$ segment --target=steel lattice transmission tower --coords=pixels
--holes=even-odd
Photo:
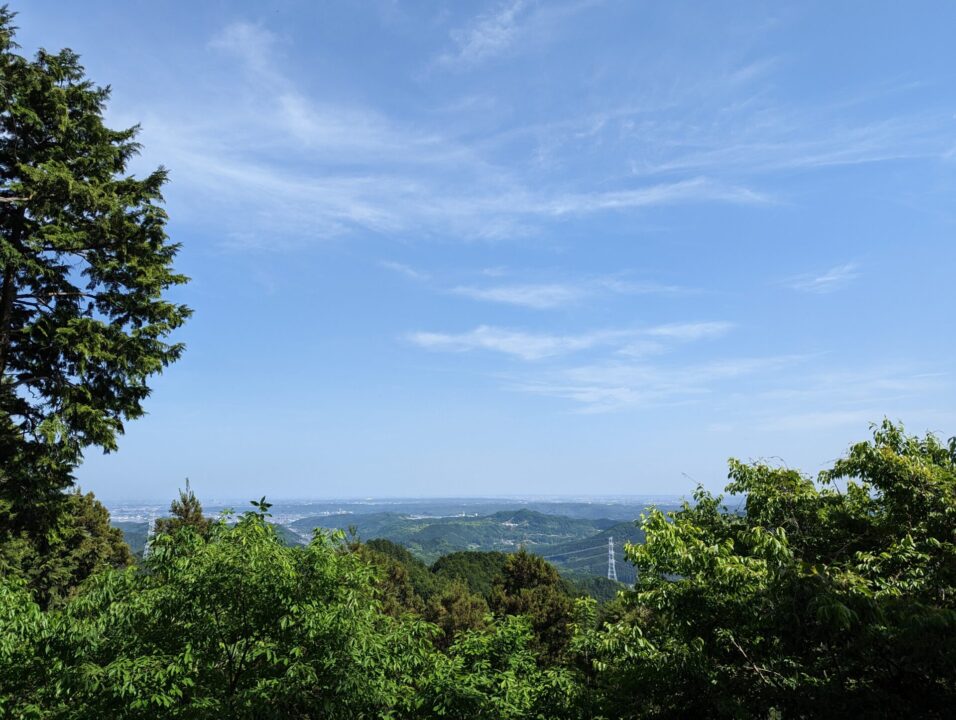
[[[148,525],[147,536],[143,552],[143,558],[148,557],[151,549],[151,545],[155,536],[157,515],[154,511],[149,518]]]
[[[608,542],[608,563],[607,578],[617,581],[616,564],[613,542],[613,537],[609,537]]]

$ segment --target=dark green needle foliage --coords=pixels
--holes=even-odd
[[[425,618],[436,625],[442,631],[436,640],[440,647],[447,648],[463,631],[481,629],[487,627],[490,613],[487,602],[479,595],[472,593],[462,580],[452,580],[440,592],[430,599],[424,614]]]
[[[18,505],[13,519],[21,525],[39,522],[38,512],[72,482],[72,472],[87,446],[113,451],[126,421],[142,415],[150,377],[181,356],[182,345],[168,342],[168,335],[184,322],[190,310],[168,299],[167,292],[187,279],[172,269],[178,245],[168,240],[161,192],[168,175],[162,167],[140,179],[128,173],[129,161],[138,153],[137,127],[116,130],[105,126],[103,115],[110,91],[89,81],[74,51],[39,52],[32,59],[19,55],[14,40],[14,14],[6,7],[0,9],[0,440],[0,495]]]
[[[521,615],[529,619],[536,638],[534,648],[544,662],[553,663],[562,659],[571,637],[571,626],[574,614],[574,603],[556,569],[545,560],[522,549],[518,552],[509,556],[499,579],[495,581],[490,597],[489,607],[499,616]]]
[[[170,506],[171,516],[157,519],[155,525],[156,535],[176,532],[184,527],[190,527],[201,537],[207,537],[212,527],[212,521],[204,515],[201,503],[192,490],[187,477],[185,490],[180,490],[179,497],[173,501]]]
[[[110,526],[108,510],[91,494],[76,491],[66,495],[55,523],[41,537],[22,529],[8,535],[0,545],[0,574],[24,581],[41,607],[60,605],[67,600],[82,581],[97,571],[106,568],[121,568],[133,563],[133,556],[120,530]],[[0,500],[0,520],[12,524],[4,515],[9,512],[9,501]]]

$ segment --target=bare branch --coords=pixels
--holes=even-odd
[[[729,635],[730,641],[742,655],[753,670],[758,674],[762,681],[773,686],[773,681],[767,676],[767,672],[773,672],[761,667],[754,663],[748,655],[736,640],[731,633]],[[774,674],[779,675],[779,674],[774,672]]]

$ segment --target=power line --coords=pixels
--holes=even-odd
[[[559,564],[567,564],[585,561],[591,562],[592,561],[596,561],[604,557],[604,551],[597,554],[581,557],[567,559],[567,560],[559,560],[553,561]]]
[[[554,564],[564,565],[581,562],[603,562],[606,553],[603,551],[598,554],[572,558],[568,558],[563,560],[558,559],[550,561]]]
[[[578,550],[559,553],[548,555],[541,555],[542,559],[547,559],[567,556],[568,555],[579,554],[584,552],[588,552],[594,550],[604,550],[604,545],[598,545],[600,546],[595,546]]]

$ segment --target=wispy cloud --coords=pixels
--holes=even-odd
[[[405,276],[414,280],[422,281],[430,279],[429,274],[414,268],[406,264],[393,261],[381,261],[379,265],[384,268]]]
[[[534,333],[482,325],[467,333],[453,334],[422,332],[413,333],[407,337],[413,343],[426,349],[456,352],[479,350],[489,350],[513,356],[529,362],[580,351],[615,341],[630,334],[625,331],[601,331],[575,335],[561,335]]]
[[[602,107],[563,115],[549,122],[506,128],[494,140],[509,149],[523,141],[536,143],[535,161],[545,167],[578,168],[584,173],[597,166],[629,171],[634,178],[705,177],[726,186],[739,184],[761,195],[766,176],[838,167],[916,159],[937,160],[945,157],[952,147],[949,112],[927,112],[906,104],[888,118],[884,111],[875,117],[859,109],[871,102],[884,102],[895,94],[912,90],[912,86],[873,88],[852,98],[812,104],[789,103],[775,92],[776,70],[786,64],[777,56],[742,60],[736,52],[700,59],[690,59],[694,81],[686,81],[687,68],[678,64],[666,67],[651,66],[640,84],[645,89]],[[674,83],[659,84],[660,74],[675,76]]]
[[[477,300],[521,306],[536,309],[551,309],[577,302],[586,294],[583,288],[568,284],[552,284],[526,284],[485,287],[461,286],[452,289],[453,293]]]
[[[723,336],[734,328],[734,323],[720,321],[718,322],[695,322],[666,324],[648,328],[643,330],[638,338],[624,346],[618,351],[618,355],[634,358],[641,358],[662,353],[678,344],[694,342],[700,340]]]
[[[699,290],[684,286],[652,282],[628,280],[620,277],[605,277],[592,280],[595,285],[608,291],[628,295],[680,295],[697,294]]]
[[[625,190],[591,193],[566,194],[547,201],[541,209],[553,215],[580,214],[609,210],[620,210],[687,202],[720,201],[742,204],[766,203],[771,201],[769,196],[741,186],[726,185],[704,177],[697,177],[692,179]]]
[[[237,21],[226,26],[210,40],[209,47],[226,52],[238,58],[246,64],[247,68],[257,73],[272,74],[272,65],[271,60],[273,49],[277,40],[277,36],[262,25],[241,21]]]
[[[378,266],[417,281],[426,282],[437,292],[448,293],[478,301],[541,310],[549,310],[573,305],[602,296],[613,295],[656,295],[671,296],[692,294],[698,291],[682,286],[627,279],[624,272],[608,276],[587,276],[579,278],[534,282],[507,282],[482,280],[477,284],[466,284],[447,286],[448,280],[442,280],[442,273],[434,275],[401,262],[383,259]],[[679,333],[698,332],[705,335],[708,328],[716,334],[717,328],[730,328],[729,323],[697,323],[661,326],[649,332],[656,335],[676,338]],[[502,278],[517,273],[504,268],[486,268],[468,274],[473,278],[476,274],[484,278]],[[446,276],[463,273],[445,272]]]
[[[815,294],[828,294],[843,288],[853,280],[859,277],[858,266],[855,262],[836,266],[820,274],[804,274],[790,278],[786,283],[791,288],[800,291]]]
[[[941,372],[929,372],[926,368],[913,365],[897,366],[875,366],[842,371],[836,370],[808,372],[798,377],[782,379],[775,387],[754,394],[761,402],[770,405],[783,405],[808,401],[815,403],[826,401],[832,403],[842,403],[843,407],[876,404],[889,405],[916,397],[940,392],[950,381],[949,375]]]
[[[446,66],[472,67],[492,58],[507,54],[519,46],[530,44],[552,34],[556,23],[595,4],[595,0],[577,0],[570,2],[553,2],[541,3],[530,0],[505,0],[490,11],[479,14],[467,25],[451,31],[451,39],[455,46],[454,50],[441,54],[438,59],[439,64]]]
[[[602,294],[645,295],[674,295],[692,293],[690,289],[679,286],[648,282],[637,282],[613,277],[595,277],[563,282],[517,283],[493,285],[465,285],[454,287],[452,293],[480,301],[506,304],[540,310],[545,310],[568,306]]]
[[[824,428],[855,424],[879,418],[889,407],[904,410],[925,396],[940,393],[950,380],[945,375],[916,368],[873,367],[841,372],[820,369],[818,354],[778,354],[763,356],[719,357],[699,362],[687,362],[688,355],[672,354],[684,344],[720,337],[733,330],[733,324],[722,320],[664,324],[634,329],[609,329],[573,334],[540,333],[488,326],[457,334],[421,332],[408,336],[409,341],[429,350],[451,352],[489,351],[508,355],[531,364],[503,375],[506,390],[572,401],[578,412],[591,413],[703,402],[722,404],[727,424],[756,424],[765,429],[805,429],[817,420]],[[573,362],[581,354],[586,354],[592,360]],[[672,352],[665,362],[656,356]]]
[[[733,328],[733,323],[722,322],[708,322],[678,323],[662,325],[645,330],[646,334],[655,337],[669,338],[682,341],[690,341],[723,335]]]
[[[287,74],[282,56],[291,46],[262,25],[238,22],[226,27],[209,42],[210,51],[230,56],[229,73],[221,82],[230,91],[209,95],[190,113],[178,105],[144,119],[144,143],[150,154],[172,168],[170,196],[180,215],[201,223],[212,216],[233,221],[215,222],[226,243],[235,247],[282,248],[293,242],[363,231],[385,234],[415,232],[417,236],[470,239],[503,238],[536,234],[547,224],[567,217],[612,212],[631,212],[655,206],[695,203],[755,204],[768,201],[765,195],[744,185],[700,176],[648,184],[632,181],[624,188],[573,180],[555,184],[538,182],[521,163],[502,162],[492,147],[447,134],[456,125],[443,122],[438,130],[412,122],[401,122],[370,107],[327,101],[308,93]]]
[[[582,412],[601,412],[629,407],[644,407],[664,404],[685,403],[714,392],[721,383],[768,373],[798,362],[803,358],[796,356],[731,358],[689,365],[638,363],[604,362],[567,368],[552,372],[540,378],[517,380],[510,386],[517,391],[575,401]]]
[[[476,131],[469,107],[436,115],[332,99],[315,86],[295,79],[292,42],[261,24],[237,22],[225,27],[208,42],[209,51],[229,60],[215,69],[219,90],[141,115],[148,158],[173,168],[169,195],[179,218],[214,225],[225,243],[235,247],[280,248],[311,240],[360,233],[468,240],[541,236],[554,224],[592,215],[635,214],[648,208],[697,204],[770,205],[779,199],[765,188],[765,174],[928,155],[938,158],[952,146],[936,117],[914,116],[853,123],[841,108],[785,108],[760,92],[779,62],[775,57],[713,63],[692,83],[649,84],[631,97],[609,94],[615,102],[595,112],[568,106],[551,122],[521,125],[521,116],[500,124],[500,130]],[[523,45],[542,28],[552,29],[593,2],[538,3],[515,0],[497,6],[458,31],[449,62],[474,63]],[[543,307],[575,302],[571,296],[531,294],[511,304]],[[495,302],[512,302],[492,289],[484,299]],[[549,155],[548,166],[536,164],[541,154]]]
[[[929,397],[943,397],[953,385],[949,374],[914,365],[861,367],[842,371],[827,369],[820,354],[773,354],[764,356],[718,357],[704,361],[689,361],[679,355],[661,359],[655,356],[675,348],[664,343],[687,342],[723,334],[731,328],[728,323],[706,322],[656,326],[642,330],[630,345],[614,351],[618,337],[608,344],[612,350],[592,361],[573,363],[574,356],[563,363],[517,369],[503,374],[505,390],[570,401],[576,412],[589,414],[623,410],[704,403],[711,413],[719,409],[718,426],[803,431],[816,427],[836,427],[866,424],[888,414],[893,417],[927,417],[927,410],[908,412]],[[642,351],[629,351],[644,344],[649,345]]]
[[[942,154],[940,120],[916,116],[896,118],[886,121],[850,125],[827,119],[832,112],[822,108],[814,113],[804,112],[803,123],[795,125],[792,119],[774,117],[778,111],[763,109],[758,113],[753,109],[739,118],[735,136],[731,142],[726,136],[731,129],[711,130],[705,135],[677,120],[657,126],[643,141],[649,143],[654,136],[669,148],[668,158],[634,160],[630,169],[636,177],[688,173],[764,175],[770,173],[866,164],[920,157],[936,157]]]
[[[682,342],[697,340],[722,334],[733,326],[729,323],[688,323],[683,325],[667,325],[636,329],[607,329],[575,334],[562,334],[540,333],[483,325],[464,333],[415,332],[406,336],[409,341],[425,349],[450,352],[464,352],[478,350],[495,351],[530,362],[574,353],[602,346],[615,348],[630,355],[635,342],[642,338],[652,338]]]
[[[516,282],[493,284],[459,285],[450,289],[451,293],[483,302],[497,303],[540,310],[546,310],[573,305],[604,295],[658,295],[673,296],[695,294],[696,290],[685,286],[627,279],[627,273],[619,273],[614,275],[565,279],[548,282]],[[487,277],[501,277],[509,273],[500,268],[489,268],[480,273]]]
[[[441,56],[441,62],[445,64],[461,63],[471,65],[497,54],[510,47],[516,40],[519,34],[519,17],[528,7],[529,3],[524,0],[511,0],[500,5],[495,11],[478,16],[470,27],[453,31],[452,38],[457,47],[454,53]]]
[[[743,423],[771,431],[803,432],[811,429],[853,426],[862,427],[885,416],[896,418],[927,417],[937,414],[924,406],[928,398],[944,397],[952,386],[950,373],[929,370],[924,364],[900,364],[856,368],[848,370],[814,370],[780,378],[772,385],[749,395],[755,404],[741,416]]]

